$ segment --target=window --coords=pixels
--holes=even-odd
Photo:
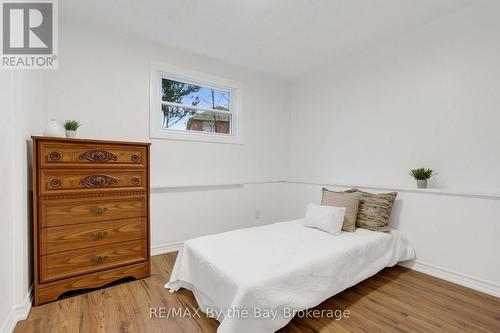
[[[159,138],[230,143],[241,143],[241,134],[239,102],[240,88],[238,83],[204,74],[172,67],[157,63],[151,63],[150,137]]]

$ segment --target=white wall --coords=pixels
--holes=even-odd
[[[45,71],[19,71],[14,74],[15,99],[14,108],[15,116],[14,129],[15,133],[14,152],[14,161],[15,165],[13,178],[15,185],[12,193],[15,198],[14,212],[15,216],[14,222],[15,256],[14,260],[17,268],[15,281],[19,282],[14,291],[18,309],[16,314],[17,318],[24,318],[28,313],[30,301],[29,292],[33,279],[32,213],[32,156],[31,135],[41,122],[45,122],[45,115],[42,111],[45,106]]]
[[[285,108],[285,95],[287,86],[284,82],[204,57],[161,46],[104,29],[67,21],[63,18],[60,30],[60,61],[59,69],[48,73],[46,84],[47,90],[47,114],[58,119],[79,119],[83,124],[79,134],[84,137],[132,140],[149,140],[149,61],[158,61],[242,82],[242,100],[244,145],[218,144],[165,140],[152,140],[152,185],[205,184],[248,181],[274,180],[281,177],[285,163],[287,138],[282,131],[276,131],[276,126],[287,127],[288,112]]]
[[[14,205],[12,196],[12,192],[14,185],[12,176],[14,171],[13,168],[14,164],[10,158],[13,154],[13,143],[14,139],[13,126],[14,119],[12,107],[12,98],[13,92],[12,85],[13,77],[10,72],[4,72],[0,74],[0,105],[2,120],[0,123],[0,156],[4,157],[4,161],[0,165],[0,193],[1,191],[0,209],[2,216],[0,225],[2,230],[2,240],[0,243],[0,260],[3,266],[3,271],[0,275],[0,309],[0,332],[2,332],[10,325],[9,321],[14,305],[14,296],[12,290],[14,283],[14,264],[13,243]]]
[[[1,205],[2,217],[2,235],[3,239],[0,246],[1,261],[4,265],[4,271],[0,278],[1,297],[0,302],[0,332],[9,332],[17,320],[24,319],[27,315],[30,308],[30,296],[29,292],[33,276],[32,268],[31,187],[31,159],[29,137],[34,123],[40,122],[40,113],[36,111],[44,106],[43,83],[44,76],[42,72],[28,71],[0,71],[0,81],[1,91],[0,100],[2,119],[0,131],[0,155],[4,159],[1,164],[0,181],[2,185]]]
[[[500,1],[482,1],[464,9],[430,23],[424,27],[338,63],[325,66],[295,82],[292,88],[291,127],[289,180],[327,184],[362,184],[401,189],[416,186],[408,176],[408,169],[421,166],[434,168],[439,174],[430,184],[436,187],[498,192],[500,185],[500,130],[498,132],[500,96],[497,89],[500,85]],[[393,217],[395,225],[406,233],[415,247],[420,262],[493,283],[500,292],[500,268],[496,263],[495,253],[500,253],[500,245],[496,239],[500,229],[498,218],[500,210],[500,198],[440,195],[400,191],[397,207]],[[320,187],[313,185],[295,185],[289,192],[289,217],[297,217],[304,213],[300,210],[309,200],[319,200]]]
[[[161,190],[153,191],[151,204],[154,209],[156,223],[152,228],[153,253],[163,250],[161,246],[186,240],[194,237],[246,227],[276,222],[283,219],[283,208],[281,197],[286,184],[275,183],[267,184],[252,184],[240,186],[222,186],[205,188],[201,187],[188,189],[184,188]],[[256,211],[260,213],[260,218],[256,218]],[[160,248],[155,250],[155,245]]]
[[[81,137],[121,140],[151,141],[151,186],[171,186],[261,182],[282,179],[285,170],[288,139],[283,129],[288,127],[289,112],[285,107],[287,84],[269,77],[204,57],[161,46],[129,36],[74,21],[68,21],[63,18],[60,28],[60,61],[58,70],[47,72],[45,83],[46,96],[45,117],[34,130],[35,134],[41,132],[46,118],[52,117],[60,120],[77,119],[83,123],[80,132]],[[165,140],[150,140],[149,135],[149,61],[157,61],[202,72],[237,81],[242,84],[242,101],[244,145]],[[202,234],[211,233],[272,221],[278,211],[277,207],[266,207],[271,200],[277,185],[249,185],[237,189],[197,188],[180,191],[168,189],[152,192],[151,221],[152,244],[153,248]],[[262,219],[255,219],[255,210],[261,210]],[[245,211],[245,216],[236,218],[238,211]]]
[[[500,1],[482,1],[477,4],[439,19],[398,39],[365,51],[341,62],[318,69],[315,73],[296,81],[292,95],[291,147],[295,148],[290,157],[290,175],[292,179],[399,186],[414,185],[408,176],[408,169],[421,166],[434,168],[439,174],[433,181],[434,186],[459,189],[496,190],[500,187],[500,156],[494,148],[500,146],[500,133],[497,128],[500,120],[498,87],[500,83],[500,67],[497,62],[500,57]]]

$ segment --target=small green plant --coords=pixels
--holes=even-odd
[[[410,176],[411,176],[417,180],[426,180],[430,178],[435,174],[433,170],[432,169],[424,168],[418,168],[410,171]]]
[[[66,122],[65,120],[64,126],[65,130],[72,131],[76,131],[81,125],[78,121],[74,120],[67,120]]]

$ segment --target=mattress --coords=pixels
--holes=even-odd
[[[312,308],[332,296],[375,274],[384,268],[415,257],[414,251],[404,236],[396,229],[386,233],[358,229],[354,232],[343,232],[339,235],[332,235],[320,230],[303,226],[303,220],[295,220],[200,237],[186,241],[176,260],[170,279],[165,287],[174,292],[181,288],[187,288],[193,292],[202,311],[220,321],[218,332],[273,332],[286,325],[293,317],[295,311]]]

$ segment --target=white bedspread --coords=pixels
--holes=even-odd
[[[315,229],[303,227],[303,219],[257,227],[237,230],[198,238],[187,241],[178,256],[169,282],[166,286],[172,293],[182,287],[193,291],[201,310],[217,318],[221,323],[217,332],[253,332],[273,332],[286,325],[294,317],[289,315],[290,309],[301,310],[314,307],[326,299],[375,274],[385,267],[394,265],[399,261],[413,259],[415,255],[404,236],[396,230],[387,233],[356,229],[354,233],[344,232],[337,236]],[[262,318],[265,313],[276,317],[271,319]]]

